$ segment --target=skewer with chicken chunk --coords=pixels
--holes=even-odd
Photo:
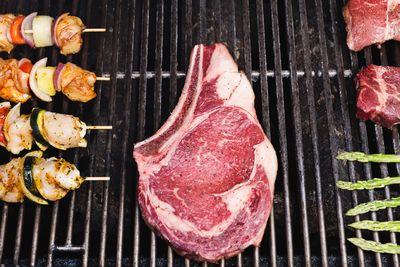
[[[82,33],[87,32],[105,32],[105,28],[86,28],[82,21],[79,17],[69,15],[69,13],[62,14],[54,22],[54,18],[44,15],[39,15],[36,11],[27,16],[8,14],[0,15],[0,52],[5,52],[10,53],[15,45],[27,44],[33,48],[37,48],[57,45],[60,49],[61,54],[66,55],[78,53],[81,49],[82,45]]]
[[[0,58],[0,97],[6,100],[18,103],[23,103],[31,98],[31,91],[40,99],[46,102],[51,102],[53,97],[57,92],[61,92],[72,101],[87,102],[96,97],[96,93],[94,87],[96,80],[108,81],[109,77],[98,77],[92,72],[83,69],[72,63],[60,63],[55,67],[47,66],[47,58],[43,58],[33,65],[29,59],[24,58],[20,60],[12,59],[4,60]]]
[[[75,165],[61,158],[50,158],[48,159],[42,158],[42,151],[33,151],[21,158],[14,158],[8,163],[0,166],[0,200],[13,203],[23,202],[25,196],[34,202],[45,205],[50,201],[54,201],[62,199],[69,191],[78,189],[86,179],[80,175],[80,172]],[[109,178],[107,177],[99,177],[102,178]]]
[[[34,108],[30,115],[20,115],[20,108],[21,104],[18,104],[9,110],[9,103],[0,103],[0,107],[5,106],[5,113],[0,114],[0,135],[0,145],[4,146],[9,151],[14,154],[18,154],[25,149],[30,150],[34,142],[40,149],[44,151],[50,146],[63,150],[78,147],[87,147],[87,142],[85,136],[88,129],[102,129],[107,130],[113,128],[110,126],[88,126],[77,117],[70,115],[51,112],[42,109]]]

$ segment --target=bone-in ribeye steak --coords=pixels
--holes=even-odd
[[[347,33],[347,43],[349,48],[354,51],[359,51],[368,46],[374,44],[381,44],[388,40],[394,39],[398,41],[400,40],[400,0],[349,0],[343,11],[343,15],[345,20]]]
[[[364,68],[356,75],[357,89],[357,118],[364,120],[370,120],[384,127],[391,128],[400,122],[400,67],[379,66],[371,64]]]
[[[210,46],[198,45],[193,48],[185,85],[177,106],[167,121],[152,137],[135,145],[134,156],[137,163],[140,176],[138,183],[138,200],[144,219],[151,228],[165,239],[180,254],[196,260],[205,260],[213,262],[236,254],[251,245],[258,246],[262,239],[271,208],[277,167],[277,161],[275,151],[263,131],[257,119],[254,107],[254,94],[247,78],[239,69],[224,44],[215,44]]]

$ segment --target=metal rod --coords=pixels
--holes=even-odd
[[[139,93],[138,116],[138,124],[137,135],[138,141],[143,140],[145,135],[146,115],[146,109],[147,81],[145,77],[145,73],[147,69],[148,63],[148,48],[149,26],[149,0],[145,0],[143,3],[142,12],[142,29],[140,59],[140,70],[141,76],[139,82]],[[133,266],[138,267],[139,266],[140,232],[140,228],[139,211],[137,199],[136,198],[135,204],[134,227],[134,236],[133,259]]]
[[[292,227],[289,182],[289,176],[288,171],[289,165],[288,160],[287,143],[285,106],[285,102],[283,88],[283,83],[281,73],[282,66],[281,65],[280,37],[279,32],[278,9],[278,5],[277,0],[273,0],[271,3],[271,8],[272,28],[274,44],[273,48],[274,52],[275,77],[277,104],[278,122],[280,151],[281,167],[283,179],[284,196],[285,218],[286,242],[288,266],[294,266],[293,249]]]
[[[304,256],[305,266],[311,266],[311,257],[308,218],[306,192],[306,177],[304,161],[302,126],[302,119],[300,107],[300,93],[297,76],[295,75],[291,75],[292,109],[294,121],[296,160],[298,172],[300,197],[301,218],[302,232],[303,232]],[[287,45],[289,57],[288,59],[290,63],[290,69],[291,73],[297,73],[297,61],[295,51],[295,42],[292,7],[292,0],[286,0],[285,5],[287,41],[288,45]]]
[[[123,239],[124,225],[125,203],[125,195],[126,171],[127,151],[125,148],[122,153],[121,175],[119,205],[118,222],[117,243],[116,266],[121,267],[122,266],[123,252]],[[130,16],[131,20],[128,26],[128,47],[125,66],[126,66],[126,73],[128,74],[132,72],[133,66],[133,56],[135,36],[134,31],[135,33],[136,25],[135,21],[136,15],[136,1],[130,1],[128,9]],[[131,112],[125,112],[123,136],[122,141],[122,147],[126,147],[129,146],[128,142],[130,131],[131,116]],[[124,110],[130,110],[132,103],[132,79],[127,78],[129,79],[125,79],[126,97],[124,97]]]
[[[24,215],[24,204],[23,202],[20,206],[18,215],[17,232],[16,230],[15,246],[13,262],[14,265],[17,266],[19,265],[19,260],[21,244],[22,230],[23,221]]]
[[[377,143],[378,141],[378,148],[379,152],[384,153],[385,153],[385,143],[383,135],[383,130],[381,126],[375,125],[375,132],[378,132]],[[381,65],[386,66],[388,65],[388,61],[386,53],[386,45],[383,45],[380,53]],[[381,171],[382,175],[386,175],[385,177],[389,175],[388,171],[388,167],[387,164],[380,164]],[[393,261],[393,265],[396,267],[400,266],[399,265],[399,258],[397,254],[392,255]],[[388,220],[394,220],[393,209],[391,208],[387,210],[388,216]],[[391,232],[390,235],[391,242],[396,244],[397,242],[397,238],[395,233]],[[390,199],[391,193],[390,187],[386,187],[384,190],[385,192],[385,196]]]
[[[84,238],[82,246],[84,248],[82,258],[83,266],[87,266],[89,258],[90,238],[92,203],[92,198],[93,186],[90,182],[87,187],[87,199],[86,212],[84,222],[85,231],[84,234]],[[105,35],[99,35],[99,42],[100,43],[96,44],[97,50],[97,54],[96,71],[103,71],[103,58],[105,42]],[[98,109],[100,105],[101,99],[103,82],[97,85],[97,93],[98,95],[95,100],[93,106],[93,110],[92,114],[97,114],[93,117],[93,121],[97,121],[100,114]],[[101,3],[102,9],[99,15],[101,19],[101,26],[106,29],[107,21],[108,5],[106,0],[103,0]],[[92,15],[92,0],[86,2],[86,16],[89,24],[91,19]],[[94,168],[97,166],[96,162],[96,155],[91,155],[89,163],[90,163],[89,174],[92,176],[94,172]],[[82,54],[82,63],[85,68],[87,67],[88,55],[88,46],[84,46],[84,50]],[[96,135],[95,138],[92,138],[94,147],[96,147],[98,143],[98,135]],[[90,37],[85,35],[85,43],[88,43]],[[80,104],[80,112],[82,112],[82,104]],[[75,154],[75,158],[78,156]]]
[[[336,124],[338,118],[334,118],[333,105],[331,97],[332,93],[329,81],[328,66],[328,55],[324,21],[322,3],[320,0],[315,0],[316,11],[317,15],[318,34],[321,57],[322,55],[321,66],[323,71],[322,80],[324,89],[323,93],[325,100],[325,106],[327,114],[327,120],[329,127],[329,141],[333,174],[334,181],[338,181],[338,174],[339,170],[337,161],[335,157],[337,153],[338,147],[335,130]],[[344,229],[341,199],[337,189],[335,187],[336,196],[337,216],[339,227],[339,237],[342,266],[347,266],[347,250],[346,252]],[[359,263],[363,265],[364,259],[362,253],[359,253]],[[306,12],[306,7],[303,0],[304,5],[300,8]]]
[[[112,72],[111,76],[115,78],[118,66],[121,29],[121,14],[123,5],[121,0],[116,1],[114,21],[114,28],[117,29],[113,31],[112,54],[112,59],[111,64],[112,68]],[[106,259],[107,232],[108,210],[109,188],[109,183],[105,183],[103,187],[103,198],[102,215],[101,236],[100,243],[99,266],[106,266]],[[109,96],[109,103],[108,124],[112,126],[115,122],[115,116],[114,118],[116,102],[117,80],[112,78],[111,84],[111,88]],[[106,175],[110,176],[112,160],[111,156],[112,154],[113,133],[110,131],[107,136],[106,155]]]
[[[7,223],[8,211],[8,205],[7,203],[3,203],[3,205],[0,228],[0,264],[2,261],[4,249],[5,237],[5,232]]]
[[[344,117],[344,129],[346,144],[346,148],[351,152],[354,148],[352,143],[353,137],[350,121],[349,109],[347,100],[349,99],[348,94],[351,96],[350,99],[355,99],[355,94],[350,91],[346,88],[344,78],[342,75],[338,75],[339,81],[339,89],[342,113]],[[336,27],[332,24],[331,28],[334,33],[335,52],[338,72],[344,69],[343,60],[340,43],[345,43],[345,39],[339,42],[340,35]],[[362,141],[362,147],[363,151],[369,151],[368,144],[368,140],[365,141],[366,133],[365,125],[360,125],[360,133]],[[351,62],[354,73],[358,70],[358,64],[357,55],[354,53],[350,53]],[[330,1],[330,9],[331,17],[336,18],[339,11],[336,10],[337,3],[334,1]],[[355,168],[353,163],[349,162],[348,164],[350,176],[350,180],[354,182],[356,178]],[[371,164],[364,164],[364,171],[367,175],[367,179],[371,179]],[[375,253],[376,266],[382,266],[382,261],[380,253]],[[352,196],[354,205],[358,205],[357,193],[353,191]],[[368,193],[370,202],[374,200],[374,194],[371,189]],[[379,234],[374,231],[373,236],[375,241],[379,242]],[[376,221],[376,213],[372,211],[371,218]],[[357,230],[356,235],[361,238],[361,232]],[[358,249],[359,254],[363,253],[362,250]],[[355,220],[359,220],[358,216]]]
[[[156,75],[155,79],[154,100],[154,118],[153,116],[154,126],[153,131],[155,132],[160,127],[161,119],[161,111],[162,83],[162,79],[161,75],[162,69],[163,42],[163,32],[164,28],[163,24],[164,14],[164,5],[162,1],[157,3],[157,8],[156,23],[157,27],[156,32],[156,40],[155,63],[155,69]],[[157,252],[157,245],[156,238],[154,232],[151,232],[150,247],[150,266],[154,267],[156,266]]]
[[[265,131],[268,137],[271,138],[270,124],[269,105],[269,94],[267,76],[267,58],[266,41],[265,34],[264,11],[263,0],[257,0],[256,4],[257,16],[258,43],[259,63],[260,72],[261,98],[261,104],[262,124]],[[275,222],[274,209],[272,205],[269,221],[269,234],[270,238],[269,243],[269,252],[270,262],[271,266],[275,267],[277,264],[276,242],[275,227]]]

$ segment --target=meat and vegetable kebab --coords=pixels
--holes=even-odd
[[[23,157],[13,159],[8,163],[0,166],[0,200],[13,203],[23,202],[25,196],[34,202],[44,205],[48,204],[47,200],[54,201],[61,199],[71,190],[77,189],[86,180],[109,180],[109,177],[82,177],[79,171],[75,165],[61,158],[42,158],[42,151],[34,151],[27,154]]]
[[[9,151],[14,154],[18,154],[25,149],[30,150],[34,142],[41,150],[45,150],[50,146],[63,150],[78,147],[87,147],[87,142],[85,138],[86,130],[97,129],[107,130],[112,129],[112,126],[88,126],[77,117],[70,115],[51,112],[35,107],[30,115],[20,115],[20,108],[21,104],[18,104],[11,109],[10,102],[4,102],[0,104],[0,145],[4,146]]]
[[[82,45],[82,32],[105,32],[104,28],[85,29],[85,26],[79,17],[69,15],[69,13],[64,13],[55,20],[52,17],[43,15],[37,15],[37,11],[27,16],[8,14],[0,15],[0,52],[11,52],[15,45],[28,44],[30,47],[35,48],[45,47],[54,45],[54,44],[60,48],[60,53],[64,55],[79,53]]]
[[[6,100],[18,103],[23,103],[31,98],[31,91],[41,100],[47,102],[51,102],[53,97],[57,92],[61,92],[72,101],[87,102],[96,97],[96,93],[94,87],[96,80],[110,80],[106,77],[98,77],[92,72],[84,70],[72,63],[60,63],[55,67],[46,66],[47,62],[47,58],[43,58],[33,65],[29,59],[25,58],[20,60],[12,59],[4,60],[0,58],[0,97]]]

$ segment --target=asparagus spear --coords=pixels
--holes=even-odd
[[[353,216],[363,214],[371,211],[375,211],[391,207],[396,207],[400,206],[400,197],[396,197],[398,198],[394,198],[385,200],[378,200],[364,203],[360,204],[353,208],[347,211],[346,215],[349,216]]]
[[[350,242],[364,250],[367,250],[380,253],[400,254],[400,248],[397,244],[389,243],[381,243],[373,241],[362,239],[364,238],[347,238]]]
[[[339,154],[336,158],[340,160],[356,161],[363,162],[367,162],[386,163],[400,163],[400,155],[394,154],[366,154],[362,152],[344,152]]]
[[[348,225],[351,227],[357,229],[369,230],[374,231],[383,231],[400,232],[400,221],[384,221],[384,222],[368,220],[362,220],[364,221],[358,221]]]
[[[359,190],[368,189],[382,188],[388,185],[396,184],[400,184],[400,177],[387,177],[385,178],[374,178],[370,180],[360,180],[356,182],[354,182],[338,181],[336,184],[338,188],[346,190]]]

